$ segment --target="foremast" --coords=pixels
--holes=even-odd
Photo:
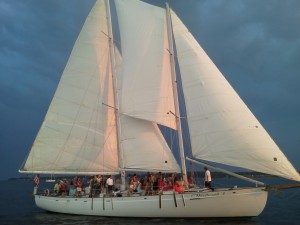
[[[181,168],[183,179],[187,187],[188,186],[187,171],[186,169],[185,156],[183,143],[182,130],[180,112],[178,96],[178,87],[175,68],[174,49],[173,45],[172,26],[170,10],[169,5],[170,4],[166,3],[166,13],[167,25],[167,29],[169,48],[170,59],[171,69],[172,84],[173,88],[174,103],[175,109],[176,125],[178,136],[179,152],[180,156]]]
[[[109,39],[110,62],[112,74],[114,99],[114,105],[115,119],[116,129],[117,145],[119,160],[118,159],[119,164],[119,168],[124,168],[123,153],[121,146],[121,134],[120,123],[121,125],[120,119],[119,102],[117,90],[117,77],[115,67],[115,57],[113,35],[111,17],[109,0],[106,0],[105,3],[107,18],[108,35]],[[125,171],[121,171],[121,175],[122,183],[123,187],[125,187]]]

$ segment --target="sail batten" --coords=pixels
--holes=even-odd
[[[274,175],[294,180],[300,181],[300,175],[284,155],[266,131],[224,77],[181,21],[172,10],[173,31],[175,40],[180,71],[188,118],[191,141],[192,151],[195,158],[248,169],[260,172]]]

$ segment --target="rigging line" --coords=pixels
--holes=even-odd
[[[114,131],[115,126],[113,124],[109,129],[107,126],[106,134],[102,144],[103,154],[101,165],[102,172],[106,171],[105,170],[105,160],[107,151],[110,151],[114,149],[106,150],[105,151],[108,142],[112,136]],[[109,75],[111,71],[110,70],[109,65],[110,65],[106,57],[101,57],[102,64],[105,69],[102,69],[100,78],[102,82],[101,83],[107,82],[111,87],[112,85],[112,81]],[[102,105],[108,106],[110,108],[114,109],[114,107],[109,105],[102,102],[103,103],[98,105],[98,110],[96,110],[102,114],[100,115],[106,115],[110,117],[109,115],[111,112],[106,108],[108,107],[100,107]],[[106,55],[107,57],[108,53],[108,49],[106,49],[107,51],[106,51],[101,55]],[[100,92],[97,96],[101,96]],[[99,97],[99,102],[100,104],[101,100]],[[108,100],[108,96],[107,95],[106,100]],[[106,124],[111,124],[108,120],[108,123]],[[96,162],[97,158],[96,158],[94,162]],[[99,107],[101,110],[101,113],[99,109]],[[99,92],[101,91],[99,88]],[[102,101],[104,100],[102,97]],[[105,34],[103,31],[102,32]],[[105,61],[103,60],[106,59]],[[102,119],[103,121],[103,116]]]
[[[180,155],[179,142],[179,136],[177,135],[180,135],[176,132],[171,133],[173,134],[171,137],[172,145],[172,149],[175,149],[175,145],[176,143],[176,147],[179,155]],[[167,114],[168,114],[172,113],[171,114],[178,119],[180,118],[181,120],[181,117],[175,116],[177,115],[170,110]],[[183,132],[182,134],[184,135]],[[174,140],[176,141],[173,141]]]
[[[188,150],[185,148],[186,155],[192,156],[192,150],[190,134],[189,127],[188,119],[187,114],[186,104],[185,102],[183,86],[181,76],[178,76],[178,94],[179,100],[182,106],[181,109],[182,113],[184,116],[182,117],[183,121],[182,120],[182,125],[185,131],[183,134],[185,143],[186,146],[187,144]],[[178,64],[178,59],[177,62]]]
[[[104,107],[100,107],[100,103],[99,105],[98,103],[96,111],[102,115],[105,115]],[[100,71],[102,72],[100,76],[100,77],[101,82],[99,83],[103,84],[105,80],[105,75],[104,71]],[[102,167],[101,165],[99,168],[100,171],[102,168],[102,172],[104,172],[104,162],[105,150],[103,153],[103,158],[101,163]],[[99,87],[98,92],[99,99],[98,97],[99,103],[100,101],[100,97],[102,100],[101,91]],[[104,150],[105,142],[104,140],[102,147],[103,145],[103,148]],[[96,157],[95,160],[94,162],[96,162]],[[99,122],[98,119],[97,122]],[[104,63],[103,64],[104,66]]]
[[[110,69],[112,81],[112,86],[114,103],[118,108],[120,105],[118,89],[118,81],[116,65],[116,61],[114,44],[114,40],[112,37],[109,41],[109,49]],[[121,142],[121,117],[119,112],[120,111],[115,109],[115,121],[116,133],[116,137],[118,156],[118,162],[119,166],[124,167],[124,153]],[[109,36],[113,37],[112,22],[112,18],[110,8],[110,4],[109,0],[105,0],[105,9],[107,17],[107,30],[109,34]],[[121,177],[123,187],[125,184],[125,177]]]
[[[206,166],[220,172],[222,172],[224,173],[240,179],[248,181],[253,183],[257,185],[256,186],[260,185],[265,186],[265,183],[249,178],[238,174],[221,168],[215,166],[209,165],[211,164],[206,163],[186,157],[187,160],[192,161],[203,166]]]
[[[114,128],[116,127],[112,125],[110,129],[107,129],[106,133],[107,135],[103,142],[103,145],[102,146],[104,150],[103,152],[102,163],[102,171],[104,171],[105,165],[105,153],[106,153],[105,149],[106,149],[105,147],[110,138],[114,133]],[[108,121],[108,124],[110,124],[110,121]],[[101,109],[104,110],[104,108]],[[96,162],[96,159],[95,160]]]

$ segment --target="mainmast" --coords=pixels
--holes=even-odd
[[[121,138],[120,121],[119,102],[117,90],[117,79],[115,67],[115,56],[113,38],[112,26],[110,9],[110,5],[109,0],[106,0],[106,5],[105,3],[106,9],[107,18],[108,34],[109,40],[110,58],[112,74],[113,83],[114,103],[115,118],[116,128],[117,145],[119,156],[119,168],[124,168],[123,156],[123,152],[121,146],[121,141],[120,136]],[[121,174],[122,184],[125,188],[125,171],[122,171]]]
[[[178,88],[176,75],[175,66],[174,54],[173,41],[172,28],[170,10],[169,5],[170,4],[166,3],[166,8],[167,26],[167,30],[169,45],[170,60],[171,66],[171,73],[173,89],[174,103],[175,109],[176,125],[178,134],[179,148],[181,164],[181,167],[183,179],[186,185],[187,186],[188,186],[188,182],[187,175],[184,150],[182,132],[179,103],[178,96]]]

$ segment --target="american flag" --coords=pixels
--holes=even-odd
[[[39,183],[40,178],[39,175],[36,175],[34,179],[35,184],[38,185]]]

